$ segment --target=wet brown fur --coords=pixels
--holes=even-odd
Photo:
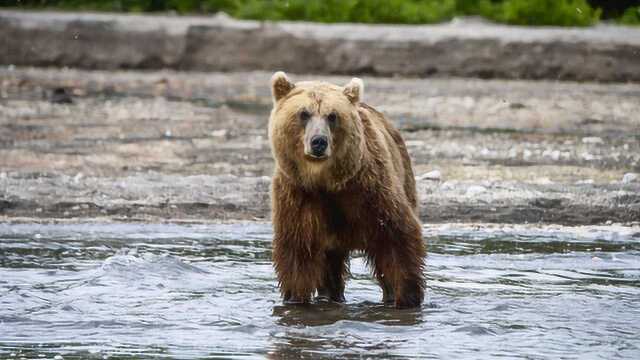
[[[399,308],[419,306],[423,299],[425,285],[423,275],[425,251],[418,215],[416,189],[410,158],[400,134],[380,112],[350,96],[348,89],[325,83],[313,82],[282,84],[276,74],[273,81],[274,105],[270,120],[269,131],[276,167],[272,185],[272,216],[274,227],[273,260],[282,294],[286,302],[309,302],[315,292],[334,301],[343,302],[350,251],[363,251],[383,291],[383,302],[395,304]],[[335,110],[340,116],[339,126],[332,130],[335,140],[333,154],[327,162],[317,163],[306,159],[301,149],[302,128],[295,117],[301,107],[306,107],[321,115]],[[280,88],[286,92],[277,93]]]

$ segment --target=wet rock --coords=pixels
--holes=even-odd
[[[428,172],[416,177],[417,182],[418,181],[427,180],[440,181],[441,179],[441,172],[438,170],[434,170],[429,172]]]
[[[533,183],[538,184],[544,185],[553,184],[554,182],[550,179],[547,177],[540,177],[542,178],[538,178],[534,179]]]
[[[582,143],[587,144],[602,144],[603,142],[602,138],[598,137],[586,137],[582,138]]]
[[[588,125],[600,124],[604,122],[603,120],[593,118],[589,117],[586,117],[582,122],[583,124]]]
[[[210,133],[211,136],[214,137],[218,137],[223,138],[227,136],[228,132],[228,130],[226,129],[221,129],[219,130],[215,130]]]
[[[51,95],[49,99],[51,103],[58,104],[72,104],[73,102],[70,91],[65,88],[59,87],[54,89],[53,88]]]
[[[625,173],[622,179],[622,183],[627,183],[638,182],[639,177],[640,178],[639,174],[635,173]]]
[[[479,194],[483,193],[487,191],[487,188],[483,186],[475,185],[471,185],[473,186],[470,186],[466,189],[465,196],[475,196]]]
[[[529,203],[533,206],[547,209],[560,207],[562,204],[562,200],[560,199],[538,198],[534,200]]]

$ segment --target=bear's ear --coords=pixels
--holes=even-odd
[[[359,102],[363,97],[364,86],[362,80],[358,78],[352,78],[352,80],[346,85],[344,87],[343,93],[351,102],[355,104]]]
[[[295,86],[288,78],[284,72],[278,71],[272,76],[271,81],[271,85],[272,95],[275,103],[276,102],[288,94]]]

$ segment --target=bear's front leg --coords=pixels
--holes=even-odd
[[[290,304],[296,304],[309,303],[314,293],[321,283],[322,275],[321,269],[324,267],[324,263],[320,260],[320,256],[316,257],[303,249],[294,250],[288,246],[276,246],[274,240],[274,251],[273,256],[275,268],[282,296],[285,303]]]
[[[325,235],[321,213],[314,202],[304,196],[303,192],[277,175],[272,182],[272,213],[274,229],[273,252],[273,261],[281,292],[285,302],[290,303],[305,303],[309,302],[315,291],[323,285],[326,263],[324,246],[322,240]]]
[[[304,235],[305,231],[300,231],[300,225],[295,218],[275,225],[273,248],[273,261],[281,292],[286,303],[308,303],[318,287],[322,287],[326,265],[324,253],[313,239]]]

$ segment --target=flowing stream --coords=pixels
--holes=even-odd
[[[247,358],[405,358],[565,358],[640,359],[640,227],[614,226],[569,227],[522,225],[471,225],[459,224],[425,225],[424,233],[428,246],[427,268],[428,292],[424,307],[414,310],[398,310],[380,305],[381,291],[372,280],[361,256],[355,253],[351,261],[352,276],[346,287],[347,304],[318,303],[305,306],[285,306],[281,303],[270,258],[272,230],[268,223],[197,225],[84,223],[80,224],[0,224],[0,359],[46,359]]]

